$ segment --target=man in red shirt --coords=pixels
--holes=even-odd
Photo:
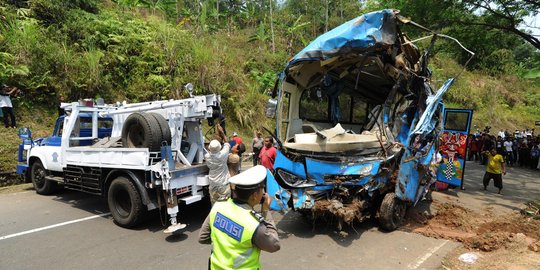
[[[263,165],[266,168],[273,172],[274,170],[273,168],[275,159],[277,154],[276,149],[273,145],[273,138],[269,136],[264,138],[264,146],[261,150],[259,154],[259,164]]]
[[[238,143],[238,145],[243,143],[242,138],[238,136],[238,133],[237,132],[233,132],[232,137],[233,141],[234,139],[237,145]]]

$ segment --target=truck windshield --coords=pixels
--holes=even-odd
[[[112,119],[98,119],[98,128],[102,129],[103,128],[108,129],[112,128],[113,124],[113,123]],[[92,118],[82,117],[80,119],[80,128],[83,129],[91,129],[92,127]]]

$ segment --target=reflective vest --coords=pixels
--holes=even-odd
[[[256,247],[252,244],[252,238],[256,230],[260,223],[252,214],[250,210],[247,210],[237,205],[230,199],[226,201],[216,202],[212,208],[210,215],[211,237],[213,248],[212,254],[210,259],[211,263],[211,269],[260,269],[259,256],[260,258],[260,249]]]

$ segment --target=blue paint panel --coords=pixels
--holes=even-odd
[[[416,169],[418,160],[414,160],[408,162],[402,163],[399,170],[398,177],[399,184],[397,185],[395,190],[397,197],[403,200],[412,201],[415,199],[418,186],[418,172]],[[403,185],[405,189],[403,193],[399,185]],[[406,158],[409,156],[407,155],[402,158]]]
[[[388,9],[379,11],[368,13],[353,19],[331,30],[317,38],[290,60],[288,67],[292,66],[299,61],[317,60],[328,59],[345,51],[364,50],[369,48],[386,46],[395,44],[396,22],[392,9]]]
[[[304,193],[304,189],[297,189],[299,190],[295,190],[297,197],[297,199],[295,203],[294,204],[294,208],[297,209],[301,208],[301,207],[307,199],[307,197]]]
[[[16,167],[16,173],[20,175],[23,175],[28,169],[28,165],[26,164],[17,164]]]
[[[315,186],[311,189],[318,191],[330,190],[334,188],[333,185],[317,185],[319,186]]]
[[[309,209],[313,207],[315,202],[313,198],[311,198],[307,193],[306,195],[305,189],[296,189],[291,191],[293,199],[293,206],[295,210],[302,209]]]
[[[420,117],[413,131],[411,131],[411,134],[427,134],[433,131],[433,130],[437,124],[437,122],[434,116],[436,112],[440,108],[439,106],[442,102],[442,98],[445,92],[448,90],[455,80],[454,78],[450,78],[440,87],[434,95],[428,96],[426,103],[426,107],[423,113]]]
[[[280,169],[282,169],[299,177],[303,179],[306,179],[305,167],[302,163],[296,162],[293,161],[284,156],[280,150],[277,150],[277,154],[276,159],[274,164],[274,168],[275,170]]]
[[[373,165],[368,175],[361,180],[357,185],[362,185],[366,183],[372,175],[376,175],[379,169],[380,162],[363,163],[359,164],[353,164],[330,162],[322,161],[306,158],[306,166],[309,173],[309,177],[315,179],[318,184],[324,184],[324,175],[357,175],[362,174],[366,175],[366,173],[363,173],[363,169],[369,165]]]
[[[218,212],[214,220],[213,226],[226,234],[230,237],[240,242],[243,233],[244,227]]]
[[[267,193],[271,196],[272,200],[270,207],[271,210],[277,211],[288,210],[287,202],[290,198],[289,193],[285,190],[281,188],[270,171],[267,169],[267,179],[266,181]]]
[[[408,149],[402,158],[402,161],[398,175],[398,185],[396,185],[395,192],[398,198],[408,201],[415,202],[418,198],[418,191],[420,179],[420,175],[418,171],[418,164],[424,165],[428,170],[430,165],[433,155],[437,149],[432,145],[428,152],[426,156],[419,158],[415,159],[411,159],[411,152]],[[404,186],[404,193],[401,189],[400,186]],[[404,162],[409,159],[412,160]]]

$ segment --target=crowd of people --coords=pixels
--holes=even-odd
[[[259,259],[261,251],[277,252],[280,248],[278,233],[269,211],[272,198],[265,192],[267,169],[272,171],[277,152],[273,145],[273,137],[262,138],[261,132],[256,132],[252,141],[253,157],[253,167],[241,173],[241,157],[246,148],[241,137],[234,131],[230,140],[229,140],[222,125],[216,124],[216,137],[208,144],[208,152],[205,156],[209,170],[209,189],[212,208],[209,214],[203,223],[199,236],[199,242],[203,244],[212,244],[213,248],[209,260],[209,269],[260,269]],[[255,210],[256,205],[261,205],[260,211]]]
[[[506,165],[511,166],[518,166],[533,169],[540,169],[540,164],[539,160],[540,152],[539,146],[540,142],[540,136],[534,135],[534,129],[516,130],[512,133],[507,130],[501,130],[495,135],[489,134],[489,126],[482,133],[478,129],[475,134],[470,134],[468,138],[468,153],[467,160],[480,162],[480,164],[485,165],[488,159],[480,153],[488,151],[495,147],[497,153],[504,157]]]
[[[213,204],[218,198],[225,197],[229,197],[230,193],[228,181],[230,177],[237,175],[241,172],[242,164],[242,154],[247,150],[242,138],[234,131],[230,139],[226,136],[224,128],[219,124],[216,125],[216,137],[208,144],[208,152],[205,156],[209,170],[209,187],[211,200]],[[277,153],[274,143],[274,139],[270,136],[263,138],[261,132],[256,132],[251,145],[252,148],[253,166],[261,165],[266,169],[272,171]]]

